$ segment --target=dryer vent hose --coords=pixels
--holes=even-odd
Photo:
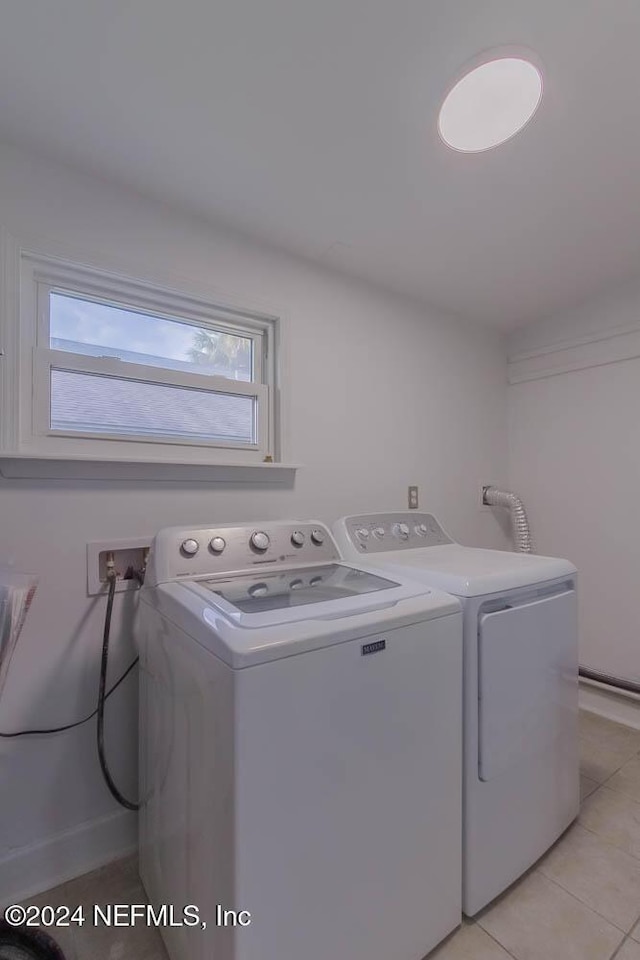
[[[510,515],[516,552],[527,553],[533,553],[533,545],[526,511],[522,500],[514,493],[497,489],[491,486],[485,486],[483,490],[483,504],[508,508]]]

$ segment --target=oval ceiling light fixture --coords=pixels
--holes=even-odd
[[[542,76],[538,68],[528,60],[516,57],[502,57],[485,62],[466,73],[447,94],[439,113],[438,128],[442,140],[452,149],[462,152],[481,152],[492,148],[509,140],[522,129],[534,115],[541,101],[543,88]]]

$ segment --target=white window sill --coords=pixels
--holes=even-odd
[[[225,483],[278,484],[284,486],[292,486],[299,465],[286,463],[246,463],[199,461],[185,462],[145,459],[101,459],[85,457],[64,457],[57,455],[39,455],[20,453],[0,453],[0,474],[7,479],[57,479],[169,481],[182,480],[212,483]]]

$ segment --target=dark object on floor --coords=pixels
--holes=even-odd
[[[12,927],[4,921],[0,921],[0,960],[65,960],[64,954],[52,938],[38,928]]]

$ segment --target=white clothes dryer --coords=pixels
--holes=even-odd
[[[383,576],[407,576],[460,597],[463,606],[464,647],[463,912],[472,917],[528,869],[566,829],[579,812],[578,695],[578,632],[575,567],[566,560],[468,547],[455,543],[432,515],[412,512],[350,516],[337,521],[332,531],[345,558],[376,565]]]
[[[169,926],[161,928],[171,960],[390,960],[419,960],[461,922],[461,722],[462,614],[458,600],[401,576],[388,577],[366,564],[344,564],[329,531],[320,523],[268,522],[256,525],[165,529],[155,537],[141,598],[138,631],[140,655],[140,871],[152,904],[195,905],[205,926]]]

